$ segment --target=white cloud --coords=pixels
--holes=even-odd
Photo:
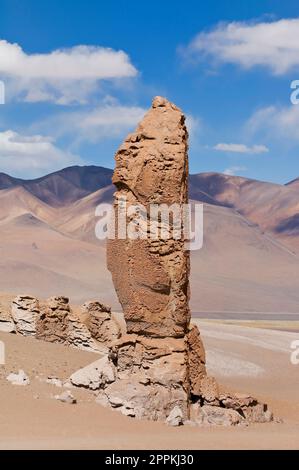
[[[200,32],[187,47],[185,52],[192,55],[196,58],[205,55],[213,56],[218,62],[236,64],[247,69],[256,66],[264,66],[268,68],[275,74],[284,74],[294,69],[299,69],[299,18],[292,19],[282,19],[278,21],[253,23],[243,22],[221,23],[209,32]]]
[[[233,166],[231,167],[230,167],[225,170],[224,169],[224,174],[231,176],[234,176],[239,173],[238,172],[242,171],[246,171],[247,169],[246,167],[240,166]]]
[[[90,110],[62,112],[48,118],[43,121],[36,122],[32,127],[34,132],[40,132],[53,135],[57,138],[65,136],[71,136],[72,140],[77,144],[85,141],[94,143],[99,142],[107,138],[123,138],[129,131],[133,131],[137,124],[143,117],[146,111],[144,108],[137,106],[128,106],[122,105],[110,97],[106,102],[99,106]]]
[[[256,154],[265,153],[269,151],[269,149],[264,145],[258,145],[248,146],[244,144],[232,143],[219,143],[213,147],[213,149],[219,151],[236,153],[251,154]]]
[[[26,54],[18,44],[13,44],[1,39],[0,44],[0,77],[6,81],[8,89],[8,96],[16,94],[24,100],[32,102],[41,101],[52,101],[59,104],[68,104],[72,102],[85,102],[89,94],[97,88],[99,80],[115,80],[133,77],[137,74],[136,68],[132,65],[128,56],[125,52],[97,46],[87,46],[81,45],[66,49],[55,50],[49,53],[37,54]]]
[[[11,130],[0,132],[0,165],[1,171],[21,177],[28,173],[32,176],[38,176],[43,174],[48,171],[53,171],[69,165],[82,163],[79,157],[64,151],[57,147],[51,138],[39,135],[25,136]]]
[[[271,106],[261,109],[254,113],[247,123],[245,127],[247,131],[250,135],[258,134],[269,140],[278,139],[287,139],[297,141],[299,140],[299,105],[293,105],[288,107],[280,107]]]

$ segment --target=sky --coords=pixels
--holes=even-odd
[[[299,176],[299,86],[299,82],[291,87],[292,82],[299,79],[299,6],[297,0],[214,0],[204,1],[186,0],[116,1],[82,0],[0,0],[0,103],[2,82],[5,89],[5,103],[0,105],[0,171],[24,178],[34,178],[70,165],[99,165],[112,168],[114,154],[128,132],[132,131],[149,107],[154,96],[165,96],[181,108],[186,115],[190,138],[190,173],[219,172],[279,183],[285,183]]]

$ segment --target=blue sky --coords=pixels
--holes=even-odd
[[[190,129],[190,172],[215,171],[283,183],[299,176],[299,106],[290,103],[291,82],[299,78],[299,7],[297,1],[235,0],[185,1],[170,0],[145,2],[136,1],[60,0],[0,0],[0,78],[6,87],[6,104],[0,106],[0,170],[17,176],[34,177],[73,164],[94,164],[113,167],[113,155],[125,135],[134,128],[155,95],[164,95],[182,108],[187,116]]]

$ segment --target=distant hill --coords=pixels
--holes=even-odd
[[[298,281],[299,271],[299,259],[296,251],[299,247],[299,188],[296,179],[285,186],[215,173],[203,173],[190,176],[190,199],[204,202],[204,245],[202,250],[191,252],[191,304],[193,311],[298,311],[299,299]],[[95,166],[80,167],[74,166],[31,181],[0,174],[0,292],[31,293],[44,297],[60,293],[70,296],[75,303],[96,297],[119,308],[109,273],[106,268],[105,245],[95,238],[95,208],[99,203],[112,201],[114,187],[111,183],[112,170]]]
[[[72,166],[64,169],[34,180],[24,180],[17,178],[13,178],[3,173],[0,173],[0,190],[9,188],[22,187],[42,201],[54,207],[60,207],[74,202],[83,197],[111,184],[112,170],[106,168],[94,166]]]

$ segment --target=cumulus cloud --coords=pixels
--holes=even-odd
[[[286,107],[281,107],[271,106],[263,108],[254,113],[248,121],[245,128],[249,135],[258,135],[270,140],[277,139],[283,140],[286,143],[298,142],[299,138],[299,106],[293,106]]]
[[[206,55],[213,57],[218,62],[235,64],[247,69],[257,66],[265,66],[274,74],[284,74],[294,69],[299,69],[299,44],[298,40],[299,32],[299,18],[292,19],[283,19],[271,22],[243,22],[221,23],[210,31],[199,33],[186,48],[185,52],[195,58],[199,58]]]
[[[247,168],[243,166],[233,166],[224,170],[224,174],[231,176],[234,176],[237,175],[241,170],[242,172],[247,170]]]
[[[269,151],[269,149],[264,145],[258,145],[248,146],[244,144],[234,143],[219,143],[213,147],[213,149],[219,151],[236,153],[251,154],[256,154],[265,153]]]
[[[28,172],[32,176],[38,176],[43,174],[48,171],[53,171],[72,164],[78,164],[82,163],[79,157],[64,151],[56,146],[54,141],[50,138],[45,136],[37,135],[25,136],[11,130],[0,132],[0,163],[1,171],[9,173],[18,176],[23,176]]]
[[[85,141],[95,143],[108,138],[122,138],[125,134],[134,129],[137,124],[145,114],[146,110],[138,106],[128,106],[122,105],[112,100],[112,102],[105,103],[90,110],[62,112],[35,124],[32,128],[36,131],[55,135],[56,138],[69,135],[76,143]]]
[[[16,94],[24,100],[32,102],[41,101],[51,101],[61,104],[67,104],[74,101],[79,102],[84,102],[89,94],[95,90],[100,80],[115,80],[133,77],[137,74],[136,68],[132,65],[128,56],[125,52],[97,46],[87,46],[81,45],[66,49],[58,49],[49,53],[37,54],[28,54],[17,44],[13,44],[1,39],[0,44],[0,75],[6,81],[11,95]]]

